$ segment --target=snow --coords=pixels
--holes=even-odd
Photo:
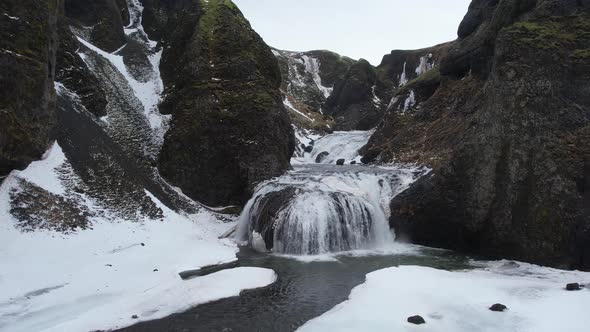
[[[423,267],[409,266],[393,267],[368,274],[365,283],[353,289],[348,300],[342,303],[323,315],[306,323],[299,331],[399,331],[466,332],[478,331],[519,332],[588,331],[590,317],[587,312],[590,301],[590,289],[574,292],[567,292],[563,288],[567,282],[590,282],[590,273],[558,271],[526,264],[528,274],[514,274],[510,266],[499,269],[481,269],[469,271],[452,272]],[[412,315],[422,315],[428,323],[420,326],[411,325],[405,320]],[[504,303],[509,309],[503,313],[493,312],[488,309],[494,303]]]
[[[16,20],[16,21],[20,20],[20,18],[12,16],[7,13],[2,14],[12,20]]]
[[[380,106],[382,102],[380,98],[377,96],[376,91],[376,85],[372,86],[372,100],[375,106]]]
[[[93,217],[90,229],[67,234],[50,231],[22,232],[15,228],[16,221],[10,213],[10,191],[18,188],[20,178],[34,183],[58,195],[66,194],[61,182],[63,174],[56,171],[70,163],[56,142],[42,160],[34,162],[25,170],[12,172],[0,187],[0,300],[0,332],[57,331],[81,331],[104,330],[127,326],[140,321],[161,318],[203,303],[230,296],[238,296],[241,290],[265,286],[275,281],[276,275],[272,270],[253,268],[239,268],[218,272],[208,276],[183,281],[177,273],[187,270],[236,260],[237,245],[229,239],[217,239],[220,235],[235,226],[235,222],[221,223],[210,213],[204,209],[193,215],[181,215],[168,208],[150,193],[145,192],[164,213],[163,220],[144,219],[136,223],[116,219],[110,211],[98,210],[91,202],[87,203],[88,208],[100,213]],[[136,314],[139,319],[131,319]]]
[[[35,162],[30,164],[26,170],[22,171],[13,171],[12,175],[21,177],[34,184],[48,191],[57,195],[65,195],[65,189],[58,176],[58,167],[64,164],[66,158],[60,146],[55,142],[50,149],[45,153],[41,162]]]
[[[415,94],[413,90],[410,90],[410,92],[404,103],[404,107],[403,112],[404,113],[414,106],[416,103],[416,101]]]
[[[403,69],[403,71],[399,79],[399,85],[400,87],[404,85],[408,82],[407,73],[406,75],[406,70],[407,62],[404,62]]]
[[[416,69],[415,71],[417,75],[418,76],[419,76],[427,72],[433,68],[433,65],[428,62],[433,56],[431,52],[430,54],[420,57],[420,63]]]
[[[321,77],[319,73],[320,71],[320,63],[318,59],[305,55],[303,55],[302,58],[304,62],[306,72],[311,74],[314,82],[317,87],[323,94],[326,99],[332,94],[333,88],[323,86]]]

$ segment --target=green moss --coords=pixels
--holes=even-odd
[[[512,37],[517,43],[540,49],[560,49],[565,45],[570,45],[582,42],[590,37],[590,20],[588,15],[577,15],[568,17],[553,17],[530,21],[517,22],[511,26],[504,29],[503,31]]]
[[[590,49],[577,49],[572,53],[572,57],[576,58],[577,59],[590,59]]]
[[[435,84],[439,82],[440,82],[440,71],[438,67],[432,69],[412,80],[407,83],[407,86],[412,87],[419,85],[426,85]]]

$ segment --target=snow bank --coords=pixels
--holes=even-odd
[[[525,274],[522,267],[496,266],[482,270],[451,272],[422,267],[406,266],[381,270],[367,275],[367,281],[353,290],[348,301],[344,302],[325,314],[305,324],[299,331],[438,331],[443,332],[470,331],[517,331],[521,332],[588,331],[590,320],[586,310],[590,304],[590,289],[568,293],[563,288],[567,282],[590,282],[590,273],[569,272],[543,268],[526,264]],[[410,325],[405,319],[414,315],[422,315],[428,323],[420,326]],[[503,303],[510,309],[504,313],[493,312],[488,309],[494,303]]]
[[[228,239],[220,240],[217,238],[236,223],[220,223],[213,214],[205,211],[189,216],[181,215],[169,209],[147,191],[148,195],[164,213],[163,221],[144,218],[142,222],[136,223],[113,219],[108,210],[94,211],[101,217],[93,217],[91,229],[68,234],[46,231],[23,233],[15,228],[16,221],[10,213],[9,192],[18,186],[19,178],[30,181],[57,194],[62,194],[65,190],[56,172],[67,160],[56,143],[43,160],[32,163],[26,170],[13,172],[0,187],[0,331],[14,332],[47,331],[82,331],[103,330],[126,326],[142,320],[157,319],[202,303],[225,297],[238,295],[241,290],[265,286],[275,281],[273,270],[254,268],[239,268],[223,271],[204,277],[183,281],[177,274],[182,271],[236,260],[237,245]],[[89,203],[88,208],[96,208]],[[139,319],[131,319],[136,314]]]

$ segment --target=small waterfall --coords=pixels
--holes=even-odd
[[[237,235],[240,240],[248,242],[254,249],[286,254],[312,255],[360,249],[373,249],[385,247],[393,242],[395,237],[388,224],[389,210],[389,203],[392,197],[406,188],[413,181],[415,170],[403,169],[386,170],[374,167],[356,166],[307,165],[296,166],[294,170],[281,177],[259,185],[253,197],[246,206],[240,218],[240,223]]]

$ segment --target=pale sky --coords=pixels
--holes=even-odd
[[[456,39],[457,28],[466,12],[471,0],[234,0],[254,28],[264,39],[267,44],[280,49],[296,51],[305,51],[319,49],[327,49],[355,59],[364,58],[376,66],[380,63],[383,56],[393,49],[417,49]]]

